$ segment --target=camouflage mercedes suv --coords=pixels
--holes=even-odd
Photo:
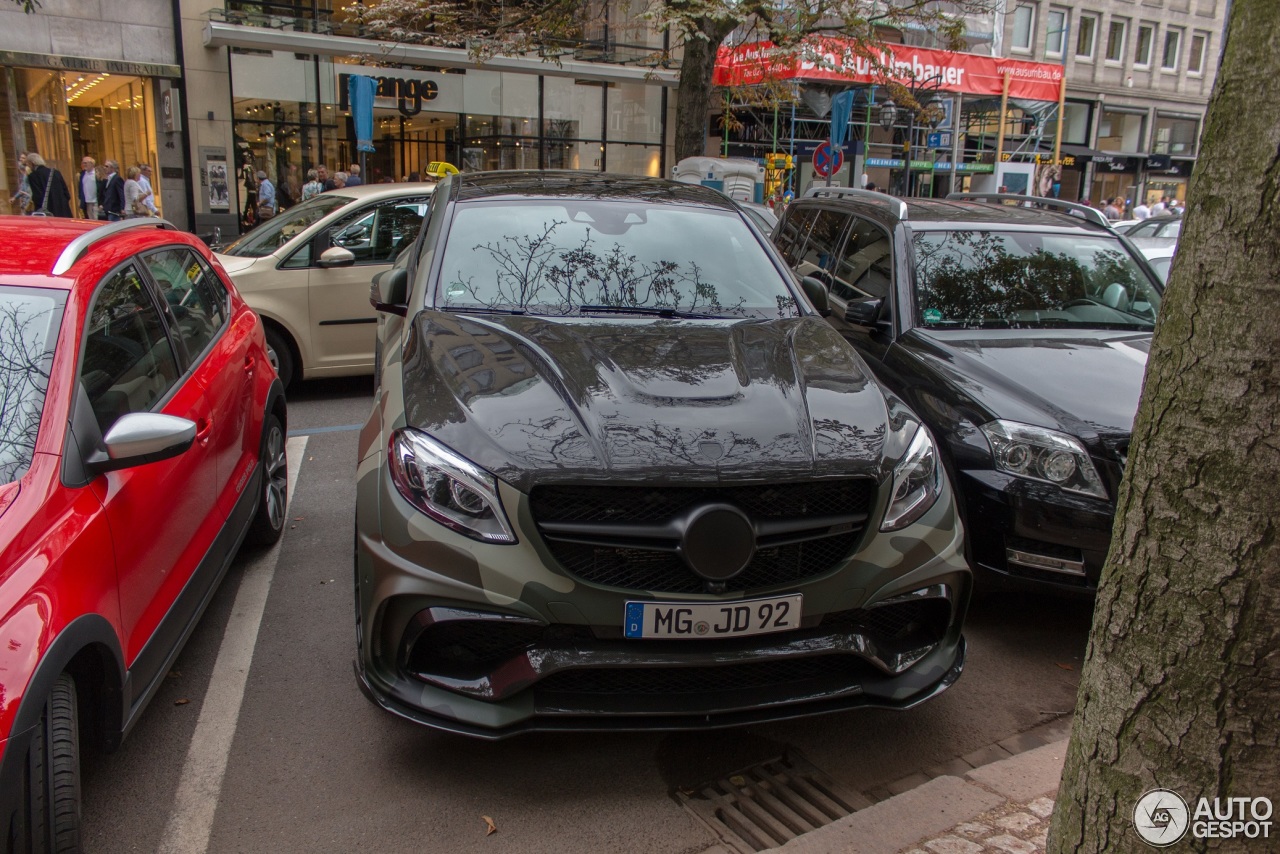
[[[764,235],[725,196],[701,187],[628,176],[558,172],[457,174],[438,185],[416,244],[374,283],[372,298],[381,315],[376,405],[360,436],[355,573],[358,679],[367,696],[387,711],[433,727],[491,739],[529,730],[716,727],[869,706],[908,708],[949,688],[964,667],[962,621],[971,587],[953,495],[930,434],[910,410],[879,386],[851,346],[822,319],[826,291],[799,285]]]

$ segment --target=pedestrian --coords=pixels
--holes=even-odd
[[[1177,216],[1182,216],[1185,212],[1185,207],[1175,198],[1171,198],[1168,207],[1168,213]]]
[[[1146,205],[1145,200],[1140,200],[1138,205],[1134,207],[1133,212],[1134,218],[1140,221],[1147,219],[1151,214],[1151,208]]]
[[[327,191],[335,189],[334,183],[325,165],[321,164],[316,167],[318,179],[322,185],[323,191]]]
[[[16,214],[25,214],[31,198],[31,193],[29,179],[30,168],[27,162],[27,152],[20,152],[17,159],[18,181],[18,190],[9,198]]]
[[[29,180],[33,213],[55,217],[70,218],[74,216],[70,203],[71,197],[67,184],[59,171],[47,165],[39,154],[32,152],[27,154],[27,162],[31,169]]]
[[[257,216],[260,221],[273,217],[277,211],[276,189],[267,176],[266,171],[260,170],[256,172],[257,186]]]
[[[301,174],[298,164],[290,163],[287,168],[285,177],[279,190],[279,208],[286,209],[295,205],[301,201],[301,191],[302,185]]]
[[[1151,216],[1162,216],[1167,214],[1169,198],[1167,195],[1162,195],[1160,201],[1151,208]]]
[[[317,169],[309,169],[307,172],[307,182],[302,186],[301,193],[301,197],[302,201],[306,201],[318,195],[324,191],[324,186],[318,179],[318,173]]]
[[[352,164],[349,168],[345,184],[348,187],[358,186],[364,183],[361,177],[361,170],[359,164]]]
[[[150,180],[152,172],[152,168],[149,164],[141,163],[137,165],[140,173],[138,181],[145,193],[144,200],[144,204],[147,208],[150,216],[155,217],[161,216],[155,203],[153,188]]]
[[[141,174],[140,169],[136,166],[130,166],[127,172],[127,178],[124,183],[123,188],[125,202],[124,211],[124,218],[129,219],[147,217],[151,215],[149,210],[145,203],[146,194],[138,179]]]
[[[1108,220],[1115,221],[1121,219],[1123,215],[1122,210],[1123,200],[1118,197],[1109,201],[1102,211]]]
[[[869,191],[876,192],[879,190],[875,182],[868,181],[864,187],[864,189]]]
[[[98,220],[99,200],[102,194],[102,182],[97,175],[96,162],[91,156],[84,156],[82,160],[82,168],[77,185],[78,200],[82,217],[92,220]]]
[[[332,176],[333,189],[341,189],[346,187],[347,173],[339,171]]]
[[[117,221],[123,218],[125,205],[124,182],[118,171],[118,163],[113,160],[107,160],[103,162],[107,172],[103,187],[100,205],[108,221]]]

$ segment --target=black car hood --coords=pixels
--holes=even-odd
[[[981,409],[985,419],[1002,418],[1061,430],[1079,436],[1129,434],[1137,410],[1151,339],[1150,332],[1090,330],[970,330],[942,331],[914,329],[901,339],[902,347],[925,365],[961,399]]]
[[[642,476],[649,482],[700,482],[764,478],[793,479],[856,474],[883,477],[886,438],[894,446],[901,428],[898,404],[894,405],[895,431],[888,434],[889,404],[859,356],[829,325],[815,317],[773,320],[687,321],[451,314],[427,310],[414,317],[403,368],[406,424],[423,430],[525,492],[536,482],[564,482]]]

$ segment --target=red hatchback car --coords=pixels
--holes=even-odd
[[[0,216],[0,847],[12,852],[79,850],[79,749],[82,742],[108,751],[119,744],[156,690],[201,615],[242,542],[273,543],[285,524],[285,394],[267,358],[262,326],[203,244],[160,220],[127,220],[97,227],[91,222]]]

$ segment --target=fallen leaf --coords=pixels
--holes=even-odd
[[[290,529],[296,529],[297,525],[290,525]]]
[[[1067,663],[1057,663],[1056,666],[1064,670],[1071,671],[1075,669],[1071,664]]]
[[[311,456],[309,458],[308,456],[308,461],[313,461],[315,457]]]
[[[294,521],[301,521],[305,519],[305,517],[294,517]]]
[[[189,704],[190,700],[186,698],[182,698],[174,701],[174,705],[184,705]]]
[[[172,670],[167,674],[168,678],[180,678],[182,675],[180,671]]]
[[[493,819],[488,816],[482,816],[482,818],[487,825],[486,836],[491,835],[497,831],[497,827]]]

